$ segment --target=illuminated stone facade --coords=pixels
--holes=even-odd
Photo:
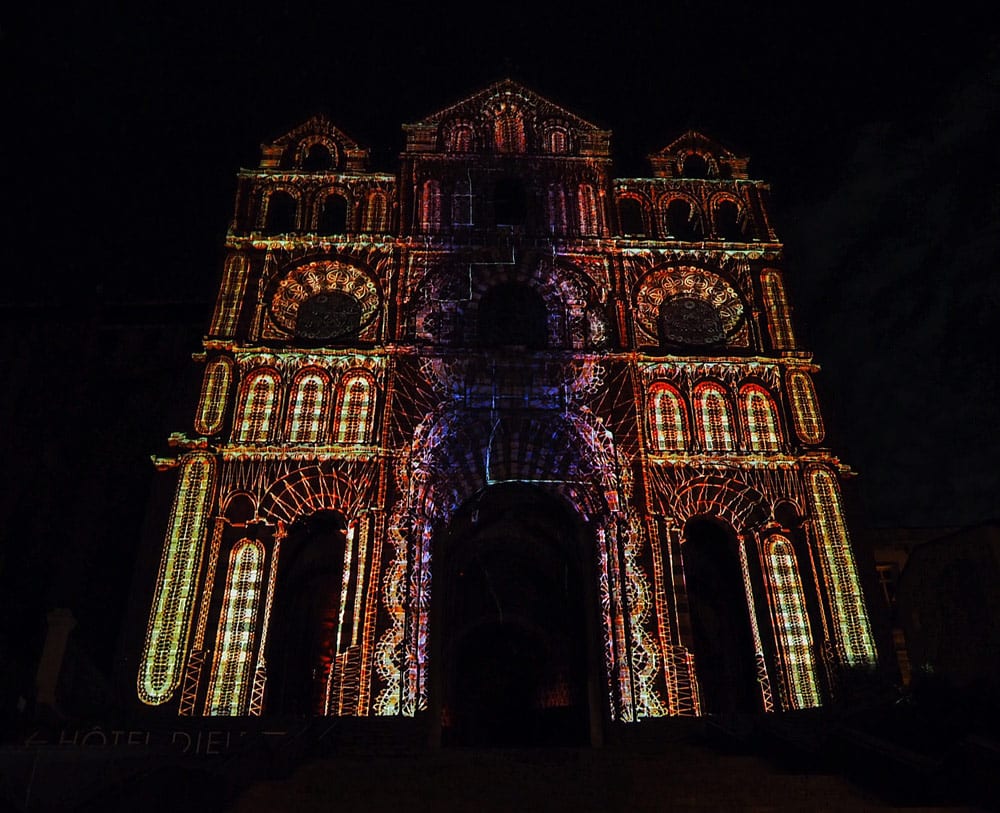
[[[599,739],[602,726],[658,716],[810,708],[828,700],[843,667],[875,664],[875,650],[841,505],[838,460],[828,451],[812,379],[818,368],[796,342],[783,283],[782,248],[767,218],[765,184],[747,177],[748,162],[697,132],[687,132],[651,157],[652,177],[618,179],[612,173],[609,133],[508,80],[409,126],[397,176],[367,170],[367,151],[319,116],[264,147],[259,168],[241,171],[221,288],[203,350],[204,382],[191,433],[172,436],[177,484],[138,675],[139,699],[189,715],[424,715],[444,741],[497,740],[501,717],[537,734],[549,727]]]

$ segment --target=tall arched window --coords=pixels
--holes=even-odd
[[[766,576],[769,587],[776,640],[785,670],[789,707],[796,709],[820,706],[819,688],[815,668],[812,634],[793,548],[789,540],[780,534],[768,538],[766,545]]]
[[[386,222],[386,196],[380,192],[372,192],[368,194],[365,216],[365,230],[369,232],[381,232],[388,231],[388,225]]]
[[[472,125],[468,123],[458,123],[453,125],[449,133],[448,148],[449,152],[462,153],[467,153],[474,151],[475,139],[475,133]]]
[[[323,440],[323,430],[327,423],[326,414],[328,407],[328,384],[325,372],[315,370],[301,373],[294,381],[290,394],[286,432],[288,441],[296,443],[316,443]]]
[[[618,208],[621,233],[626,236],[639,237],[645,237],[647,233],[643,208],[641,201],[631,196],[625,196],[618,199]]]
[[[720,384],[713,382],[701,382],[694,389],[694,409],[700,443],[704,451],[730,451],[734,449],[734,442],[728,401],[725,390]]]
[[[790,318],[790,311],[780,274],[774,271],[765,271],[762,275],[762,290],[768,316],[768,326],[773,346],[777,349],[794,349],[795,343]]]
[[[598,233],[599,219],[596,194],[593,187],[589,184],[580,184],[578,191],[579,225],[580,234],[584,236],[596,236]]]
[[[781,437],[776,406],[767,390],[756,384],[746,384],[740,390],[740,407],[747,443],[750,450],[764,452],[779,452],[781,447]]]
[[[186,656],[189,630],[197,591],[197,579],[202,562],[203,544],[210,517],[209,505],[214,489],[216,473],[216,460],[210,454],[192,453],[183,457],[158,575],[155,594],[146,635],[137,687],[140,700],[150,706],[167,702],[181,681],[181,658]]]
[[[788,374],[788,387],[792,409],[793,419],[797,436],[806,443],[815,444],[821,442],[825,434],[825,430],[817,402],[814,386],[808,374],[802,371],[793,371]]]
[[[338,400],[335,434],[336,442],[344,444],[361,444],[369,442],[374,403],[373,383],[366,374],[356,371],[347,374],[341,383]]]
[[[242,539],[231,551],[222,608],[218,626],[212,675],[208,690],[206,714],[213,716],[234,716],[242,713],[251,676],[257,613],[262,592],[264,551],[262,543],[256,540]]]
[[[687,449],[688,430],[687,411],[683,400],[676,388],[664,383],[657,383],[652,386],[649,396],[649,421],[653,451],[678,451]]]
[[[272,429],[275,423],[278,401],[278,377],[276,372],[265,370],[253,374],[245,380],[241,393],[241,401],[236,422],[236,441],[241,442],[265,442],[271,439]]]
[[[473,224],[473,199],[471,178],[467,175],[457,179],[454,185],[452,197],[452,224],[459,226],[469,226]]]
[[[546,133],[546,146],[549,152],[553,154],[565,154],[569,152],[569,137],[565,128],[561,127],[552,127]]]
[[[727,241],[746,241],[740,207],[733,200],[723,200],[716,203],[713,208],[714,234],[719,239]]]
[[[348,230],[348,202],[341,194],[333,193],[326,196],[323,200],[317,228],[319,234],[345,234]]]
[[[205,370],[198,413],[195,422],[195,430],[205,435],[212,435],[220,429],[225,411],[231,378],[232,362],[227,358],[217,358],[208,363]]]
[[[547,204],[550,232],[557,236],[565,236],[568,230],[566,198],[565,189],[561,183],[551,183],[547,191]]]
[[[873,664],[875,660],[875,648],[841,505],[839,488],[831,471],[817,466],[808,471],[809,498],[820,562],[833,617],[837,647],[842,658],[848,664]]]
[[[265,231],[269,235],[283,234],[297,230],[297,202],[293,196],[287,192],[279,190],[271,193],[267,200]]]
[[[504,154],[517,154],[525,152],[526,144],[524,122],[522,112],[512,105],[505,105],[496,116],[494,127],[495,131],[495,140],[497,151]]]
[[[420,209],[420,216],[422,231],[436,233],[441,229],[441,193],[439,180],[429,179],[423,183],[421,194]]]
[[[301,162],[301,168],[306,171],[326,172],[334,169],[335,163],[334,158],[329,148],[324,143],[314,143],[308,147],[303,156]]]
[[[701,228],[695,210],[689,202],[680,198],[674,198],[668,202],[665,214],[668,239],[672,239],[689,241],[701,238]]]

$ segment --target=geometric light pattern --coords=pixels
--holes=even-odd
[[[697,384],[694,390],[694,410],[697,423],[699,440],[704,451],[713,452],[734,450],[734,445],[729,404],[723,387],[715,382],[708,381]]]
[[[263,369],[245,380],[241,393],[241,401],[237,418],[235,436],[237,441],[242,442],[263,443],[271,438],[272,427],[277,410],[278,380],[277,374]]]
[[[789,707],[797,709],[820,706],[819,687],[815,668],[814,645],[803,592],[792,545],[786,537],[776,534],[767,538],[767,565],[766,574],[768,579],[777,641],[787,677]]]
[[[820,443],[825,435],[825,431],[821,415],[818,408],[815,390],[811,379],[807,373],[799,370],[789,371],[787,378],[793,421],[797,435],[804,442],[811,444]]]
[[[325,417],[328,410],[328,378],[324,371],[311,371],[300,374],[295,380],[291,392],[286,433],[287,441],[294,443],[316,443],[322,439],[324,432]]]
[[[225,358],[220,358],[208,363],[205,370],[198,413],[195,423],[196,431],[206,435],[215,434],[221,427],[227,404],[227,399],[231,378],[232,362]]]
[[[264,555],[263,545],[257,540],[245,539],[234,546],[231,553],[217,636],[213,672],[208,691],[207,715],[237,715],[242,712],[251,673],[256,616],[260,602]]]
[[[372,384],[367,374],[356,372],[347,375],[341,385],[338,405],[335,438],[337,443],[346,444],[358,444],[368,442],[372,412]]]
[[[182,458],[180,474],[160,565],[141,663],[138,686],[139,695],[143,702],[154,705],[166,702],[180,683],[182,661],[185,655],[192,613],[196,596],[194,585],[201,565],[204,538],[209,515],[209,502],[215,483],[216,463],[212,455],[193,453]]]
[[[822,569],[830,599],[835,631],[835,642],[847,664],[875,664],[875,649],[842,510],[838,484],[830,471],[817,466],[808,470],[809,496]]]
[[[749,449],[753,451],[772,453],[780,451],[781,441],[778,418],[775,405],[768,392],[762,386],[752,384],[742,386],[739,393],[741,414],[746,431]]]
[[[653,441],[651,445],[653,451],[677,451],[686,449],[688,435],[686,409],[679,392],[673,386],[659,382],[651,386],[649,396],[651,404],[651,412],[649,420]]]
[[[790,311],[780,274],[772,269],[762,272],[762,289],[764,301],[767,309],[768,327],[772,340],[776,348],[784,350],[794,349],[795,344],[790,317]]]

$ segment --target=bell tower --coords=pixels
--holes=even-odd
[[[660,716],[779,711],[818,706],[830,699],[843,667],[874,666],[876,654],[840,497],[839,478],[848,471],[826,446],[813,380],[818,368],[795,338],[783,283],[783,251],[767,215],[767,185],[748,176],[748,161],[699,133],[689,131],[652,156],[650,178],[615,178],[608,132],[508,79],[405,127],[406,143],[396,175],[368,170],[368,151],[320,116],[264,146],[259,167],[241,171],[217,306],[198,358],[205,372],[191,431],[170,436],[174,454],[159,463],[177,479],[136,679],[139,700],[187,715],[396,715],[425,718],[433,740],[462,744],[599,742],[606,727]]]

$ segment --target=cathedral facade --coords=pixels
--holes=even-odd
[[[598,740],[603,726],[660,716],[801,709],[826,703],[842,669],[875,665],[875,648],[841,503],[839,479],[847,470],[827,447],[812,379],[818,368],[796,341],[784,291],[782,248],[767,217],[767,185],[748,177],[748,161],[697,132],[687,132],[651,157],[650,178],[614,178],[609,133],[512,81],[502,81],[409,126],[397,175],[368,170],[368,151],[320,116],[263,146],[259,168],[241,171],[217,306],[198,358],[205,370],[192,430],[171,436],[173,455],[158,462],[177,479],[136,679],[139,700],[187,715],[424,716],[442,741],[500,742],[513,731]]]

